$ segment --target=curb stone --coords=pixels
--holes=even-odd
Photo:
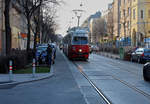
[[[41,77],[37,78],[39,77],[31,79],[30,80],[22,81],[15,82],[15,81],[10,82],[2,84],[0,84],[0,89],[8,89],[16,86],[20,84],[22,84],[34,82],[46,79],[50,78],[54,75],[54,71],[53,70],[55,69],[52,68],[50,73],[48,75]]]
[[[112,55],[107,54],[97,53],[99,55],[106,56],[104,57],[112,58],[118,60],[119,60],[121,59]]]

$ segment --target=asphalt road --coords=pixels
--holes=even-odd
[[[76,63],[88,77],[106,96],[113,104],[150,104],[150,83],[143,80],[142,71],[143,65],[141,64],[124,61],[112,59],[98,55],[92,53],[88,62],[80,61],[74,61],[75,65]]]

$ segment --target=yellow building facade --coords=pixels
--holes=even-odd
[[[131,0],[121,0],[120,5],[120,38],[125,39],[132,37],[131,36]]]
[[[130,0],[132,1],[131,6],[131,22],[132,20],[131,25],[131,34],[132,42],[132,46],[146,46],[144,45],[148,46],[150,42],[150,37],[149,39],[150,35],[150,0]]]
[[[116,38],[120,36],[120,8],[121,0],[114,0],[113,3],[113,32],[115,38],[116,36]]]

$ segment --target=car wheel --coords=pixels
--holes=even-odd
[[[145,81],[149,81],[150,79],[148,77],[147,79],[146,72],[147,71],[143,70],[143,77]]]
[[[145,81],[149,81],[149,79],[145,76],[143,76],[143,77]]]

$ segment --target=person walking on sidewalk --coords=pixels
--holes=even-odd
[[[53,50],[49,44],[48,43],[47,51],[46,49],[47,53],[48,65],[50,65],[51,68],[52,58],[52,52]]]

